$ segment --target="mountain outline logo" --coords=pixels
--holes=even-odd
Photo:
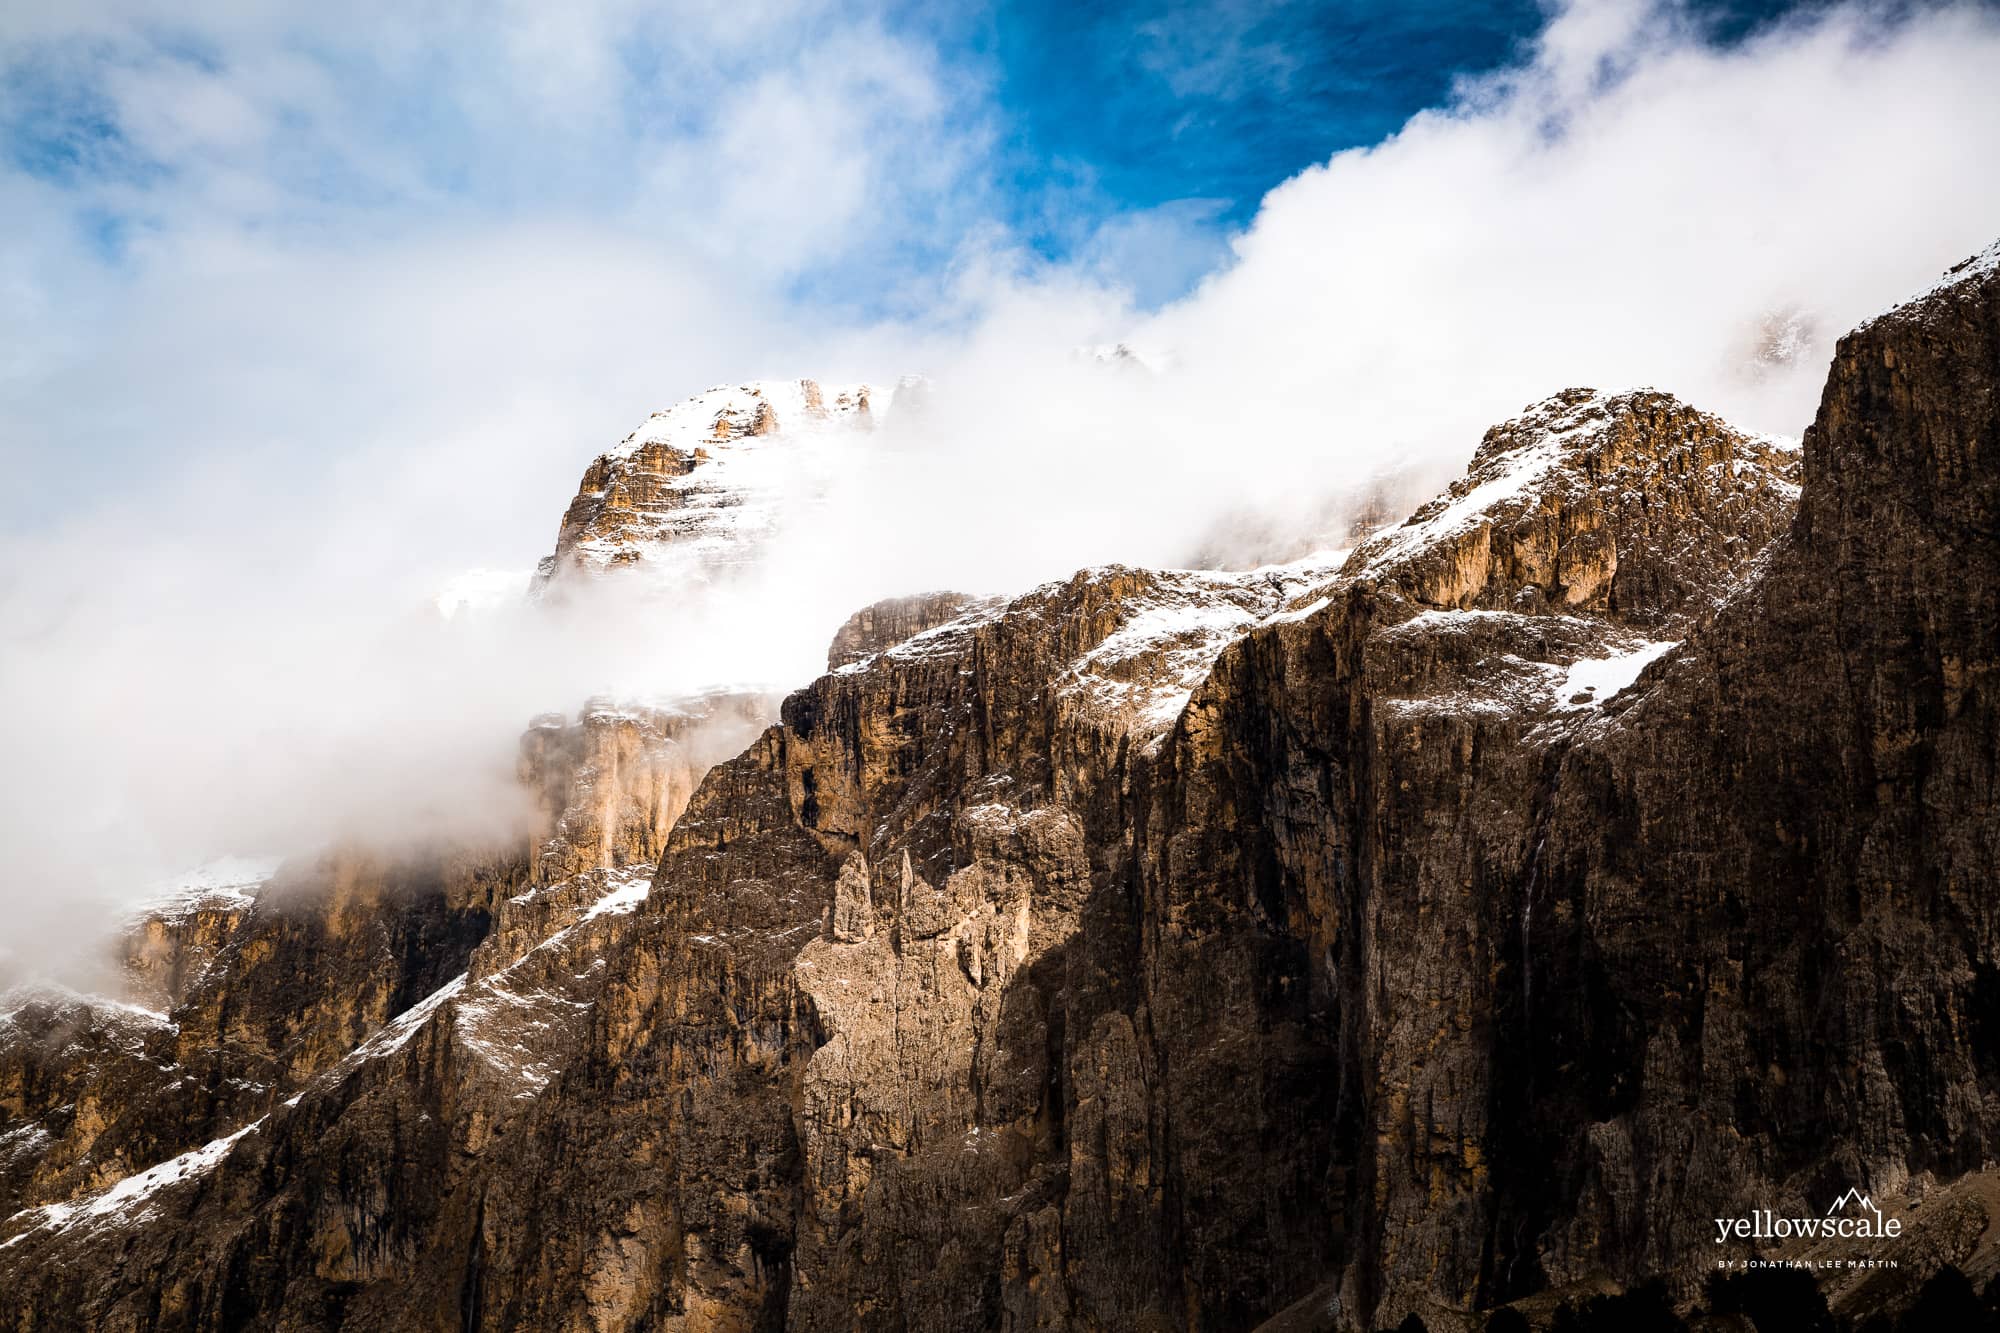
[[[1851,1187],[1833,1201],[1827,1211],[1829,1216],[1840,1211],[1850,1202],[1857,1202],[1879,1219],[1883,1212],[1873,1201],[1870,1195],[1864,1194],[1856,1187]]]

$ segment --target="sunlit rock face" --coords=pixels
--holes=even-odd
[[[788,507],[811,504],[828,461],[818,458],[852,432],[870,430],[888,406],[892,391],[862,384],[834,386],[807,379],[716,387],[652,416],[618,446],[593,461],[563,519],[554,552],[538,569],[536,587],[559,590],[564,581],[614,570],[650,567],[664,579],[711,579],[752,560],[782,523]]]
[[[1828,1280],[1843,1315],[1899,1311],[1938,1263],[1991,1272],[1994,1041],[2000,561],[2000,250],[1844,339],[1804,447],[1747,435],[1663,393],[1563,391],[1486,434],[1461,481],[1354,550],[1241,572],[1094,568],[1006,599],[926,592],[859,610],[834,637],[825,674],[769,711],[722,694],[682,708],[597,703],[531,727],[520,756],[533,825],[505,852],[381,864],[337,857],[155,915],[133,935],[134,1014],[101,1000],[40,996],[0,1026],[0,1175],[15,1210],[0,1227],[0,1325],[25,1328],[1147,1329],[1474,1327],[1507,1302],[1544,1321],[1564,1294],[1658,1277],[1689,1299],[1717,1253],[1713,1213],[1818,1212],[1850,1185],[1907,1223],[1898,1273]],[[718,460],[668,429],[597,466],[571,513],[551,580],[620,572],[672,549],[732,550],[684,483]],[[803,386],[705,403],[686,428],[762,448],[808,406]]]

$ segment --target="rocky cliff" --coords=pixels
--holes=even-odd
[[[1477,1327],[1503,1303],[1543,1322],[1563,1296],[1664,1279],[1685,1308],[1716,1258],[1805,1254],[1790,1242],[1717,1237],[1715,1221],[1757,1209],[1819,1216],[1855,1187],[1902,1226],[1884,1269],[1830,1269],[1819,1287],[1845,1318],[1899,1310],[1939,1266],[1994,1272],[1996,1056],[2000,558],[2000,249],[1843,340],[1804,448],[1747,435],[1662,393],[1565,391],[1487,433],[1461,482],[1349,554],[1238,573],[1097,568],[1007,601],[931,594],[859,612],[774,724],[681,795],[710,757],[678,746],[670,721],[599,712],[530,732],[522,769],[545,814],[524,849],[409,871],[194,901],[135,935],[135,969],[156,1014],[49,996],[0,1027],[2,1320],[17,1328],[1083,1329]],[[605,473],[563,525],[572,553],[632,508]]]

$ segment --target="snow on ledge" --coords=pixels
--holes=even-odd
[[[37,1230],[61,1231],[98,1220],[121,1222],[137,1220],[143,1215],[142,1205],[162,1188],[206,1174],[223,1161],[237,1142],[261,1128],[263,1116],[234,1133],[122,1179],[99,1193],[76,1201],[45,1205],[15,1214],[11,1221],[39,1214],[39,1219],[5,1242],[0,1242],[0,1250],[20,1242]]]
[[[350,1053],[337,1068],[346,1068],[361,1061],[393,1053],[407,1044],[429,1017],[445,1003],[463,990],[469,974],[462,973],[398,1015]]]
[[[632,913],[642,905],[648,896],[656,866],[652,863],[638,863],[605,871],[606,879],[613,886],[582,915],[581,921],[590,921],[607,915]]]

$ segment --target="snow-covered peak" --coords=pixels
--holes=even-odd
[[[681,588],[751,564],[793,507],[814,504],[897,393],[866,384],[830,385],[803,379],[753,382],[713,388],[652,416],[621,443],[592,462],[563,521],[554,555],[537,574],[536,596],[556,580],[578,574],[596,575],[615,568],[643,568],[660,575],[662,586]]]
[[[1378,532],[1359,547],[1343,571],[1423,606],[1531,611],[1595,610],[1655,634],[1706,616],[1746,573],[1750,555],[1790,520],[1798,498],[1799,453],[1794,445],[1738,431],[1721,419],[1652,388],[1609,394],[1570,388],[1487,430],[1463,477],[1398,527]]]
[[[753,437],[798,433],[840,423],[865,423],[886,410],[893,392],[866,384],[824,385],[809,379],[748,382],[714,387],[654,414],[610,453],[613,458],[627,458],[648,445],[662,445],[689,454]]]
[[[173,1027],[167,1013],[116,997],[78,990],[51,980],[36,980],[19,984],[0,993],[0,1027],[15,1022],[24,1009],[35,1006],[62,1013],[82,1012],[95,1021],[112,1026],[136,1025],[143,1028]]]
[[[2000,272],[2000,240],[1996,240],[1983,250],[1953,266],[1939,282],[1938,287],[1953,286],[1977,281]]]
[[[1613,394],[1574,387],[1549,397],[1487,432],[1462,477],[1445,492],[1417,509],[1402,526],[1377,533],[1357,550],[1345,573],[1378,577],[1430,551],[1458,549],[1483,526],[1505,527],[1548,505],[1575,505],[1594,490],[1601,500],[1618,493],[1687,484],[1692,470],[1714,470],[1720,480],[1742,479],[1756,473],[1760,483],[1796,498],[1789,474],[1797,468],[1797,442],[1745,433],[1656,389],[1640,388]]]

